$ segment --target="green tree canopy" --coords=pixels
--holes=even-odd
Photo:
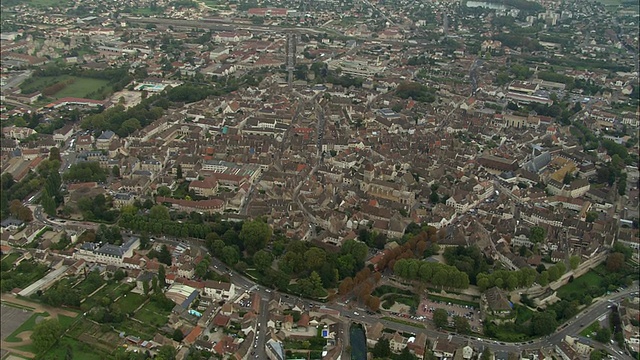
[[[35,326],[33,332],[30,337],[36,350],[36,352],[42,354],[48,350],[57,343],[62,332],[62,327],[58,320],[52,319],[44,320]]]
[[[434,310],[433,315],[433,319],[434,323],[438,328],[442,328],[448,325],[448,314],[446,310],[438,308]]]
[[[248,221],[244,223],[239,235],[248,253],[252,255],[259,250],[263,249],[271,238],[272,234],[271,228],[265,222],[255,219],[257,220]]]

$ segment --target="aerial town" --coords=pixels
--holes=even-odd
[[[330,1],[243,0],[99,1],[3,0],[0,34],[1,214],[1,359],[208,359],[587,360],[640,359],[639,103],[639,6],[636,0]]]

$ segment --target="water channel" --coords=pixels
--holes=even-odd
[[[357,324],[352,324],[350,327],[350,336],[351,356],[351,360],[367,360],[367,352],[366,339],[364,330],[361,325]]]

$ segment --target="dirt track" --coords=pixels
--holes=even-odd
[[[62,315],[72,317],[76,317],[78,314],[72,311],[52,307],[45,305],[34,303],[17,298],[13,295],[7,294],[2,294],[1,298],[2,302],[11,303],[21,306],[28,307],[34,309],[33,312],[40,313],[45,312],[49,313],[48,319],[52,318],[57,319],[58,315]],[[20,342],[7,342],[3,340],[1,341],[0,348],[2,349],[21,356],[29,358],[33,358],[34,354],[16,348],[31,344],[30,336],[33,331],[24,331],[17,335],[17,337],[23,340]]]

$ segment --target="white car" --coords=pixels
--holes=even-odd
[[[354,312],[354,315],[359,316],[359,313],[358,312]]]

